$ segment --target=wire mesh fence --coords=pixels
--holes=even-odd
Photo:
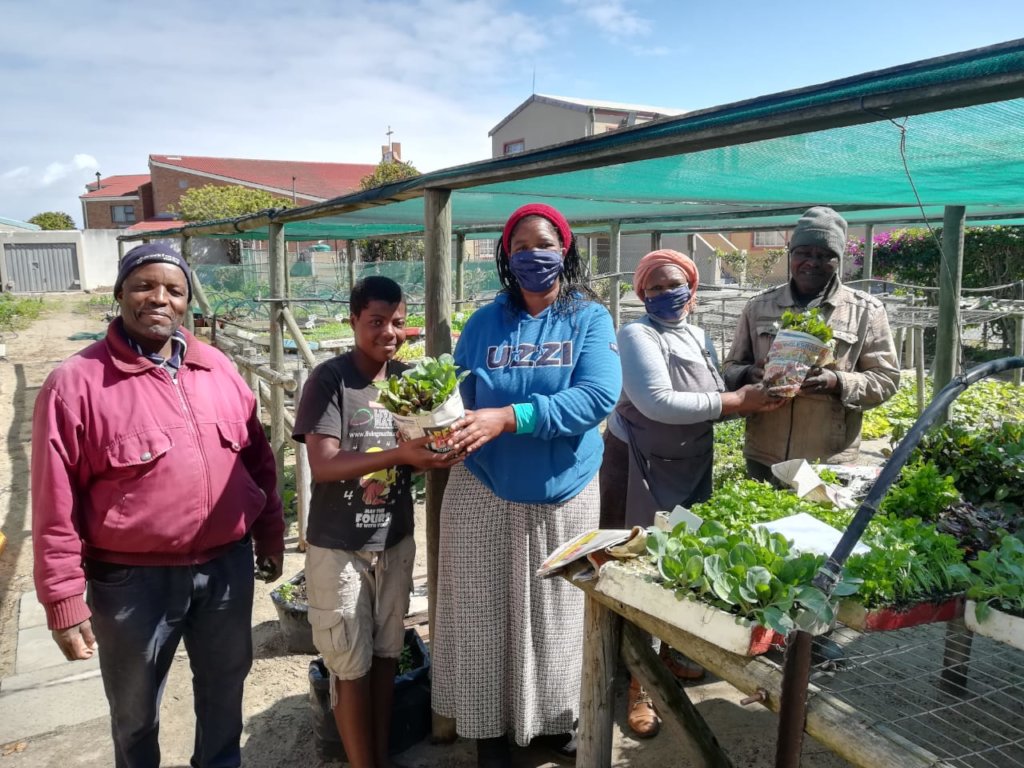
[[[969,632],[960,621],[925,625],[888,632],[861,633],[845,628],[837,629],[832,638],[843,647],[844,658],[838,662],[822,662],[812,672],[812,682],[819,692],[811,695],[826,695],[850,706],[884,736],[904,740],[935,756],[942,765],[952,768],[1018,768],[1024,765],[1024,651]]]

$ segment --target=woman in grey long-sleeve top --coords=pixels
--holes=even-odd
[[[783,401],[768,394],[762,387],[749,385],[728,393],[719,372],[713,346],[703,330],[686,322],[695,304],[699,276],[696,266],[689,257],[672,250],[660,250],[648,254],[638,263],[633,284],[638,297],[644,302],[648,314],[618,331],[618,344],[623,373],[623,390],[615,409],[609,417],[604,438],[604,457],[600,472],[601,528],[619,528],[652,525],[656,510],[671,511],[677,504],[686,507],[709,498],[712,490],[713,422],[723,417],[756,413],[777,408]],[[653,736],[658,730],[657,716],[638,683],[631,682],[627,722],[637,736]],[[698,666],[675,660],[667,665],[680,677],[693,679],[703,674]],[[669,657],[667,645],[662,644],[663,658]]]

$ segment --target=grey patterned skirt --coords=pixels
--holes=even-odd
[[[456,720],[457,734],[469,738],[490,738],[512,731],[517,743],[525,747],[534,736],[569,732],[577,716],[581,677],[583,630],[583,593],[559,577],[542,580],[535,577],[535,571],[550,552],[567,539],[598,526],[599,494],[596,476],[575,498],[560,504],[528,504],[509,502],[496,496],[461,465],[452,469],[441,509],[438,598],[434,625],[431,629],[433,709],[440,714]]]

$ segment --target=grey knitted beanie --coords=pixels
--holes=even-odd
[[[799,246],[817,246],[826,248],[833,252],[837,257],[841,257],[845,251],[847,238],[847,222],[833,209],[823,206],[815,206],[807,210],[798,221],[791,237],[789,244],[790,251]]]

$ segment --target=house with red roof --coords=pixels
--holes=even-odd
[[[358,190],[361,179],[374,172],[376,165],[205,157],[176,155],[149,155],[149,174],[109,176],[88,184],[86,193],[81,195],[84,229],[125,229],[150,231],[173,228],[182,224],[175,215],[180,197],[190,189],[210,185],[237,185],[263,190],[301,206],[323,201]],[[392,148],[397,158],[401,146],[395,143]]]

